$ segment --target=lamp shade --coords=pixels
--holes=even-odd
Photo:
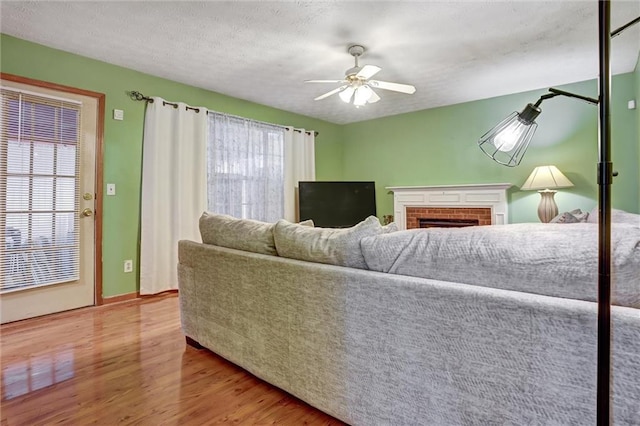
[[[560,188],[573,186],[572,182],[555,166],[551,165],[541,166],[535,168],[521,187],[522,190],[539,190]]]
[[[515,112],[505,119],[482,136],[478,143],[481,150],[495,161],[501,164],[512,167],[516,166],[520,163],[533,136],[537,127],[537,123],[535,123],[535,118],[540,114],[541,110],[532,104],[528,104],[521,113]]]
[[[347,103],[351,103],[350,102],[355,90],[351,85],[344,90],[339,93],[339,96],[343,102]]]
[[[363,85],[359,87],[358,87],[355,92],[353,104],[356,106],[361,106],[365,105],[371,96],[372,92],[372,91],[367,85]]]
[[[338,93],[339,96],[344,103],[351,103],[353,100],[353,105],[359,108],[360,107],[368,103],[373,103],[378,102],[380,98],[369,85],[365,84],[357,83],[346,88]]]

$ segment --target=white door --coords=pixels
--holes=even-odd
[[[0,104],[0,315],[2,323],[63,311],[95,304],[95,238],[94,209],[98,100],[92,97],[2,80]]]

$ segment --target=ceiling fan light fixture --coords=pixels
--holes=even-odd
[[[368,100],[367,102],[370,103],[375,103],[379,101],[381,99],[373,89],[371,89],[371,95]]]
[[[373,91],[367,85],[363,85],[356,89],[353,102],[355,106],[361,106],[365,105],[372,96]]]
[[[343,102],[350,103],[357,107],[363,106],[367,103],[374,103],[380,101],[380,96],[372,89],[375,88],[409,94],[415,93],[415,87],[410,85],[376,80],[370,79],[382,69],[378,66],[372,65],[359,66],[358,59],[364,52],[365,48],[360,45],[353,45],[348,47],[348,52],[354,59],[356,65],[345,72],[345,78],[341,80],[306,80],[306,82],[313,83],[343,83],[344,85],[321,95],[316,97],[314,100],[321,100],[337,93]]]
[[[351,85],[344,90],[339,93],[339,96],[343,102],[347,103],[351,103],[350,102],[355,90]]]

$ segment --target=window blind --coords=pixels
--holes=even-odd
[[[4,292],[77,280],[79,276],[79,164],[81,125],[81,103],[74,101],[2,87],[0,93],[0,245],[3,249],[0,258],[0,292]]]

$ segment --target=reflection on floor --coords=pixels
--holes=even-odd
[[[1,425],[88,424],[197,425],[229,423],[298,425],[305,424],[342,425],[338,421],[258,379],[232,364],[206,350],[199,351],[186,345],[180,327],[177,296],[166,296],[85,309],[3,325],[1,329]]]
[[[9,400],[69,379],[74,377],[74,351],[67,345],[63,345],[52,352],[37,356],[32,356],[27,359],[2,366],[2,400]]]

